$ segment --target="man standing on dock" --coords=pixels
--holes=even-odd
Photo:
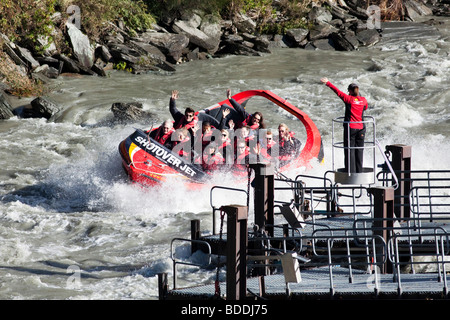
[[[345,172],[360,173],[363,171],[363,159],[365,132],[366,130],[363,122],[363,113],[368,107],[367,100],[363,97],[359,96],[359,88],[357,84],[353,83],[348,86],[348,90],[349,94],[346,94],[333,85],[327,78],[322,78],[321,82],[325,84],[332,89],[345,104],[344,131],[344,152]],[[350,169],[348,166],[350,163]]]

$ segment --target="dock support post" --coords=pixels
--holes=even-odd
[[[225,206],[221,209],[227,214],[227,252],[226,291],[226,296],[227,300],[236,300],[245,299],[247,288],[246,284],[247,266],[247,256],[248,234],[247,223],[248,221],[247,206]]]
[[[253,184],[254,188],[254,205],[255,223],[261,230],[266,230],[269,236],[273,236],[274,212],[274,171],[272,163],[257,163],[249,165],[255,172],[255,176]],[[268,227],[265,225],[271,225]]]
[[[394,226],[394,189],[391,187],[372,187],[374,188],[369,188],[369,192],[373,195],[374,209],[374,221],[372,226],[373,234],[380,236],[384,239],[386,244],[387,244]],[[381,269],[380,267],[382,273],[392,273],[392,267],[386,259],[386,263]],[[377,261],[382,261],[382,260],[377,258]],[[382,253],[381,252],[377,252],[377,255]]]
[[[394,210],[396,217],[401,218],[410,218],[410,207],[409,194],[411,190],[411,146],[401,145],[388,145],[385,150],[389,151],[392,155],[392,168],[397,175],[399,186],[395,191],[395,195]]]
[[[167,273],[158,273],[158,286],[159,296],[159,300],[165,300],[168,290],[168,277]]]

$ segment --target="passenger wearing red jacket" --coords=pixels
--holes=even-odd
[[[163,122],[161,126],[157,128],[150,132],[150,137],[152,138],[157,142],[166,147],[170,149],[172,148],[172,145],[171,136],[174,131],[172,121],[168,120],[167,120]]]
[[[345,104],[344,131],[344,153],[345,171],[353,173],[359,173],[363,171],[363,151],[366,128],[363,122],[363,113],[369,107],[366,99],[359,95],[359,86],[353,83],[348,86],[348,90],[349,94],[346,94],[333,85],[327,78],[322,78],[321,81],[334,91],[343,101]],[[348,166],[350,163],[350,169]]]
[[[214,141],[207,146],[206,147],[203,153],[202,159],[203,159],[202,163],[202,167],[205,172],[209,174],[211,174],[219,169],[219,166],[224,164],[225,160],[222,155],[218,152],[217,147],[217,145]]]

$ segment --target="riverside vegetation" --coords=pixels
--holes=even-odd
[[[222,0],[204,1],[182,0],[85,0],[81,1],[65,0],[43,0],[38,2],[30,0],[1,0],[0,5],[0,119],[7,119],[15,114],[8,102],[8,97],[42,97],[50,88],[46,85],[51,79],[67,73],[95,76],[107,76],[108,70],[116,69],[137,74],[149,72],[176,72],[176,65],[193,60],[215,58],[232,54],[257,56],[270,53],[273,47],[285,47],[309,50],[336,50],[349,51],[374,44],[382,39],[382,29],[367,26],[375,18],[382,20],[415,20],[418,16],[449,15],[449,0],[380,0],[374,1],[360,0]],[[58,108],[42,98],[34,100],[25,116],[50,117]],[[376,5],[381,11],[367,12],[368,5]]]

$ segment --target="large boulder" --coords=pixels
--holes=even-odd
[[[202,22],[199,28],[199,29],[209,37],[209,43],[214,46],[213,50],[217,50],[219,46],[221,39],[222,33],[222,29],[221,24],[219,20],[216,16],[212,15],[205,15],[207,16],[203,17]],[[207,50],[211,53],[214,53],[210,51],[212,50]]]
[[[28,115],[30,116],[39,118],[40,117],[46,118],[48,120],[58,112],[60,111],[60,109],[56,104],[52,102],[48,99],[43,97],[39,97],[31,101],[31,113]]]
[[[78,62],[83,66],[88,69],[90,69],[94,63],[94,49],[91,45],[88,37],[79,30],[73,23],[66,22],[67,31],[74,54]]]
[[[187,47],[189,43],[189,39],[186,35],[182,34],[174,34],[162,32],[146,32],[140,35],[140,37],[142,42],[145,42],[153,45],[160,49],[173,64],[179,61],[183,53],[183,50]]]

